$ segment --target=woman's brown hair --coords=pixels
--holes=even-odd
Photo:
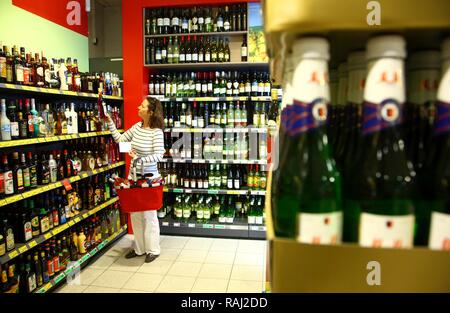
[[[156,128],[163,129],[164,127],[164,123],[163,110],[162,105],[160,101],[152,97],[148,97],[145,99],[149,102],[148,109],[149,112],[153,112],[152,116],[150,119],[149,124],[150,128]]]

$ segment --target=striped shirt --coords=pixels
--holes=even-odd
[[[164,140],[163,131],[160,129],[144,129],[142,126],[142,122],[138,122],[125,132],[121,134],[118,132],[113,122],[111,120],[108,125],[113,137],[116,142],[131,142],[131,146],[136,152],[137,156],[140,160],[137,165],[136,169],[138,175],[141,174],[142,164],[144,165],[144,174],[152,173],[155,175],[159,174],[158,172],[157,163],[163,159],[164,151]],[[131,162],[130,169],[130,174],[132,173],[133,167],[133,162]],[[143,160],[143,164],[139,162]]]

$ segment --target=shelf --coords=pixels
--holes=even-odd
[[[11,196],[0,200],[0,207],[8,205],[12,203],[20,201],[27,198],[33,197],[39,194],[44,193],[51,190],[59,188],[64,186],[64,181],[68,180],[71,183],[99,174],[118,167],[125,165],[126,162],[122,161],[117,163],[91,171],[85,171],[76,176],[54,183],[44,186],[39,187],[33,190],[25,192],[21,194]]]
[[[271,102],[272,98],[269,96],[257,96],[259,97],[254,96],[250,97],[244,96],[222,97],[166,97],[162,95],[149,95],[149,96],[157,99],[162,102],[192,102],[196,101],[201,102],[215,102],[238,101],[248,101]]]
[[[266,227],[263,225],[249,225],[246,218],[234,218],[233,224],[218,223],[218,220],[213,220],[208,223],[200,223],[192,218],[187,221],[180,221],[174,220],[171,216],[167,216],[164,218],[159,220],[160,226],[161,234],[172,235],[200,236],[213,237],[232,238],[255,239],[265,239],[266,233]]]
[[[67,269],[54,278],[49,282],[36,290],[34,293],[45,293],[49,291],[59,284],[70,275],[73,271],[82,267],[89,261],[99,252],[101,251],[108,245],[118,238],[125,234],[127,229],[127,225],[123,225],[120,230],[112,235],[106,239],[95,248],[81,257],[78,261],[71,265],[71,267]]]
[[[230,32],[213,32],[193,33],[188,33],[172,34],[152,35],[145,35],[145,38],[150,38],[179,37],[186,36],[184,37],[191,36],[234,36],[245,35],[249,32],[245,31],[232,31]]]
[[[208,62],[203,63],[189,63],[167,64],[145,64],[146,67],[154,69],[168,69],[166,70],[175,69],[173,70],[182,69],[233,69],[240,70],[244,67],[249,68],[249,67],[256,68],[262,68],[267,69],[270,63],[264,62],[227,62],[222,63],[214,62],[216,63]]]
[[[47,137],[39,138],[23,139],[7,141],[0,141],[0,148],[14,147],[34,144],[47,143],[56,141],[71,140],[90,137],[94,137],[108,135],[112,133],[108,130],[109,131],[92,132],[75,134],[63,135]],[[123,130],[119,130],[120,134],[124,132]]]
[[[85,210],[81,211],[78,215],[72,218],[64,224],[57,227],[50,231],[31,240],[26,243],[16,245],[16,248],[0,258],[0,264],[4,264],[8,262],[18,256],[30,250],[71,227],[83,220],[105,208],[119,200],[119,198],[115,197],[100,205],[90,210]]]
[[[339,1],[325,0],[285,0],[281,6],[277,0],[268,0],[263,2],[264,20],[264,28],[268,54],[270,58],[271,79],[280,84],[283,80],[284,56],[290,49],[293,42],[300,36],[324,36],[329,39],[331,50],[330,68],[336,68],[339,63],[345,61],[349,52],[356,50],[364,50],[367,40],[376,33],[394,33],[403,35],[407,38],[408,49],[415,50],[439,48],[442,40],[450,27],[450,20],[447,15],[450,10],[450,1],[446,0],[415,1],[405,0],[383,0],[373,1],[380,4],[381,25],[369,25],[367,20],[370,13],[376,13],[373,8],[367,9],[368,0],[343,0]]]
[[[164,131],[170,133],[170,132],[177,133],[249,133],[247,132],[256,133],[266,133],[268,132],[267,128],[254,128],[250,127],[232,128],[211,128],[207,127],[209,128],[165,128]]]
[[[262,165],[267,165],[267,160],[216,160],[194,159],[181,159],[173,158],[171,159],[164,159],[160,162],[165,163],[182,163],[203,164],[242,164],[257,165],[255,164]]]
[[[77,92],[67,91],[62,91],[58,89],[43,88],[37,87],[33,87],[21,85],[8,84],[0,83],[0,92],[15,91],[24,92],[29,94],[42,95],[56,95],[69,97],[76,98],[93,98],[97,99],[99,94]],[[109,100],[113,100],[122,101],[124,97],[119,97],[103,95],[103,99]]]
[[[189,194],[198,194],[221,195],[259,195],[263,196],[267,195],[265,190],[236,190],[202,189],[180,188],[178,188],[164,187],[163,191],[166,192],[180,193]]]

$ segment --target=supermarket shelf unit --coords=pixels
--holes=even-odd
[[[266,198],[266,223],[270,250],[268,258],[268,278],[273,292],[450,292],[450,251],[432,251],[424,247],[409,249],[387,249],[365,248],[351,244],[344,244],[336,246],[300,244],[293,240],[278,238],[274,234],[270,202],[271,193],[270,189],[272,177],[269,174],[268,183],[269,188]],[[450,29],[450,20],[447,15],[450,10],[450,2],[445,0],[414,1],[402,0],[379,0],[382,14],[382,23],[378,26],[367,26],[366,15],[370,12],[366,8],[368,1],[362,0],[286,0],[281,7],[278,0],[264,0],[264,26],[270,61],[271,75],[277,82],[281,82],[284,64],[283,56],[297,35],[322,34],[330,39],[332,60],[345,55],[351,50],[363,48],[367,38],[378,31],[392,31],[405,34],[408,44],[425,47],[431,41],[432,46],[438,47],[440,32]],[[367,266],[372,260],[381,264],[382,276],[382,285],[370,286],[365,280],[370,271]],[[422,42],[422,37],[427,39]]]
[[[227,238],[254,239],[266,239],[266,226],[263,225],[249,224],[245,218],[235,218],[232,224],[219,223],[217,220],[212,220],[206,223],[198,222],[194,219],[180,221],[176,220],[169,216],[159,220],[160,224],[161,234],[168,235],[206,236],[210,237]]]
[[[238,44],[239,37],[246,36],[248,43],[249,30],[245,31],[198,33],[184,34],[143,35],[144,49],[143,53],[145,61],[145,41],[150,38],[177,37],[190,35],[201,36],[230,37],[231,62],[158,64],[144,64],[144,66],[152,71],[163,71],[174,72],[178,71],[227,70],[234,70],[241,71],[246,70],[267,71],[269,67],[269,62],[236,62],[240,57],[240,43]],[[235,219],[235,223],[226,225],[218,223],[207,224],[197,223],[188,223],[173,221],[170,217],[160,220],[162,234],[173,234],[193,236],[204,236],[238,238],[246,238],[265,239],[265,225],[250,225],[243,219]],[[149,95],[163,102],[211,102],[238,101],[271,102],[271,96],[257,97],[237,96],[229,97],[167,97],[163,95]],[[267,128],[168,128],[163,131],[169,133],[234,133],[267,133]],[[163,192],[170,193],[191,193],[225,195],[260,195],[265,196],[266,191],[250,190],[210,190],[200,189],[170,188],[166,186]],[[220,160],[168,158],[161,161],[165,163],[221,164],[254,164],[267,165],[267,160]],[[143,24],[145,33],[145,13]]]
[[[0,258],[0,264],[4,264],[25,253],[37,247],[51,238],[68,229],[92,215],[104,209],[119,200],[115,196],[104,203],[89,210],[84,210],[64,224],[57,227],[25,243],[16,243],[15,248]],[[0,93],[6,96],[13,97],[30,97],[49,98],[57,100],[64,99],[75,101],[82,101],[88,99],[94,100],[98,98],[98,94],[83,93],[67,91],[61,91],[57,89],[51,89],[0,83]],[[51,190],[64,187],[67,183],[71,183],[82,180],[125,165],[125,161],[122,161],[90,171],[84,171],[76,175],[58,182],[38,187],[32,190],[10,196],[0,200],[0,208],[13,203],[42,194]],[[91,137],[110,135],[110,131],[95,132],[83,133],[36,138],[7,141],[0,141],[0,151],[10,151],[11,148],[22,149],[26,146],[36,145],[36,148],[46,144],[54,144],[59,142]],[[104,241],[97,247],[85,255],[77,262],[76,266],[85,266],[90,259],[107,246],[126,233],[126,225],[120,231],[114,234]],[[48,292],[58,285],[69,275],[71,270],[67,270],[60,274],[51,281],[34,292],[41,293]],[[105,101],[123,102],[123,97],[106,96],[102,96]]]

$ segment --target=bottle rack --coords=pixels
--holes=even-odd
[[[186,69],[193,69],[204,70],[217,68],[219,67],[225,69],[234,69],[239,70],[243,67],[248,68],[268,70],[269,62],[254,62],[246,61],[248,62],[236,61],[241,59],[241,53],[240,49],[242,42],[239,38],[246,35],[247,43],[249,42],[249,26],[247,30],[241,31],[233,31],[211,32],[202,32],[182,33],[172,34],[152,35],[143,35],[143,60],[145,60],[145,43],[146,39],[154,39],[167,37],[197,36],[214,37],[228,37],[231,39],[230,46],[230,62],[213,62],[191,63],[161,64],[144,64],[145,67],[153,69],[169,70]],[[142,21],[143,29],[145,34],[146,18],[145,14],[143,14]],[[248,5],[247,8],[247,26],[249,25],[249,18]],[[233,57],[238,53],[239,57]],[[246,59],[250,59],[248,55]]]
[[[175,163],[208,164],[238,164],[259,165],[266,165],[268,164],[267,160],[216,160],[210,159],[212,160],[206,159],[190,159],[170,158],[166,158],[168,159],[164,159],[160,162],[167,163]]]
[[[219,102],[240,101],[250,101],[267,102],[271,102],[272,100],[271,96],[247,97],[167,97],[160,95],[149,95],[149,96],[157,99],[162,102],[195,102],[193,101],[202,102]]]
[[[169,216],[167,216],[159,221],[162,234],[173,235],[207,236],[209,237],[228,238],[257,239],[265,239],[266,235],[266,226],[262,225],[256,225],[248,224],[246,219],[235,217],[233,224],[224,224],[220,223],[216,220],[213,220],[208,223],[200,223],[193,219],[186,221],[178,221]]]
[[[271,195],[272,173],[269,173],[265,208],[266,214],[267,238],[270,242],[267,266],[267,279],[273,292],[450,292],[450,251],[433,251],[424,247],[416,247],[408,249],[365,248],[355,244],[325,245],[311,245],[298,243],[294,240],[276,237],[274,232],[271,208]],[[396,1],[382,0],[377,1],[381,6],[381,25],[367,26],[366,15],[370,12],[366,8],[368,1],[343,0],[339,1],[323,0],[288,0],[281,6],[275,0],[265,0],[264,5],[264,20],[266,40],[268,45],[271,72],[275,81],[282,82],[284,69],[284,55],[298,35],[322,34],[330,40],[332,48],[337,46],[342,49],[331,50],[333,59],[339,59],[350,51],[363,48],[368,37],[378,31],[392,31],[405,34],[408,42],[416,44],[415,48],[421,48],[432,40],[439,39],[441,33],[450,27],[450,21],[446,13],[450,11],[450,2],[444,0],[416,1],[400,0]],[[381,285],[371,285],[367,282],[368,276],[378,263],[381,271]],[[420,43],[422,36],[430,35],[428,39]],[[432,42],[427,48],[437,46],[436,42]]]
[[[99,132],[92,132],[64,135],[45,137],[39,138],[25,139],[6,141],[0,141],[0,148],[4,148],[17,147],[27,145],[37,144],[51,142],[59,141],[72,140],[83,138],[103,136],[112,134],[110,131],[103,131]],[[119,130],[120,134],[124,132],[123,130]]]
[[[69,268],[64,271],[54,278],[49,282],[40,288],[35,290],[34,293],[46,293],[50,291],[55,287],[61,284],[74,270],[83,268],[101,251],[116,241],[117,239],[126,234],[127,230],[127,225],[124,225],[120,230],[109,237],[99,244],[98,246],[87,253],[76,262]]]
[[[98,94],[80,92],[66,91],[62,91],[57,89],[34,87],[22,85],[8,84],[0,83],[0,93],[13,92],[16,94],[19,93],[26,93],[30,95],[38,95],[47,96],[51,95],[61,97],[61,96],[73,98],[87,98],[96,99],[98,98]],[[104,95],[103,99],[119,101],[123,101],[123,97],[110,96]]]
[[[66,223],[48,232],[33,239],[26,243],[20,244],[13,250],[8,253],[0,258],[0,264],[4,264],[35,247],[73,226],[81,221],[86,219],[92,215],[104,209],[119,200],[119,198],[115,197],[96,207],[90,210],[83,210],[76,216],[71,219]]]
[[[236,190],[232,190],[210,189],[202,189],[182,188],[178,188],[164,187],[163,191],[166,192],[179,193],[190,194],[195,193],[193,194],[198,194],[221,195],[258,195],[265,196],[267,191],[263,190],[250,190],[242,188],[242,189]]]
[[[54,228],[45,233],[38,236],[25,243],[15,243],[14,249],[8,252],[0,258],[0,264],[5,264],[18,256],[27,252],[39,246],[53,237],[68,229],[118,201],[118,197],[114,197],[103,203],[91,209],[82,211],[76,216],[70,219],[64,224]],[[29,96],[56,99],[71,99],[75,101],[86,99],[98,99],[98,94],[83,93],[67,91],[62,91],[55,89],[42,88],[8,84],[0,84],[0,93],[12,98],[17,97]],[[121,161],[95,169],[91,171],[84,171],[75,176],[53,183],[35,188],[31,190],[18,194],[11,195],[0,200],[0,208],[7,205],[48,192],[55,189],[64,187],[68,184],[88,178],[125,165],[125,161]],[[91,137],[96,137],[110,135],[111,131],[100,131],[98,132],[92,132],[24,139],[5,141],[0,141],[0,149],[4,149],[5,152],[10,151],[10,148],[23,149],[24,146],[49,144],[53,146],[59,142]],[[126,228],[126,224],[121,230],[101,243],[100,245],[85,255],[75,265],[82,266],[86,265],[89,260],[106,246],[117,238],[125,234]],[[41,293],[48,291],[60,283],[66,276],[70,274],[70,268],[56,277],[50,282],[34,292]],[[103,96],[104,100],[123,101],[123,97]],[[123,129],[118,131],[123,133]]]
[[[93,176],[94,176],[112,169],[120,167],[125,165],[125,161],[122,161],[117,163],[91,171],[85,171],[80,174],[64,180],[44,186],[42,186],[30,191],[4,198],[4,199],[0,200],[0,207],[16,202],[20,201],[27,198],[33,197],[39,194],[44,193],[51,190],[63,187],[65,182],[67,181],[71,183]]]
[[[201,63],[188,63],[166,64],[145,64],[145,66],[154,69],[203,69],[214,69],[219,67],[222,69],[235,69],[237,70],[243,67],[250,68],[268,68],[269,64],[265,62],[214,62],[216,63],[210,62],[205,62]]]
[[[194,36],[238,36],[247,34],[247,31],[231,31],[227,32],[208,32],[188,33],[167,34],[157,35],[145,35],[145,38],[157,38],[172,37],[176,37],[189,36],[187,35]]]
[[[299,35],[318,34],[329,38],[332,46],[340,46],[331,53],[339,56],[339,60],[351,51],[364,48],[364,44],[370,36],[376,32],[391,31],[403,33],[414,41],[422,43],[417,48],[424,47],[428,48],[437,45],[433,41],[439,38],[436,33],[432,34],[428,31],[436,31],[448,29],[450,25],[447,12],[450,12],[450,2],[443,0],[417,1],[399,0],[395,1],[383,0],[377,0],[381,8],[381,25],[368,26],[367,16],[372,10],[367,10],[368,0],[344,0],[340,1],[324,0],[287,0],[281,5],[275,0],[263,1],[264,27],[268,54],[270,58],[270,70],[273,80],[278,83],[282,83],[282,75],[285,64],[283,56],[289,49],[292,43]]]

